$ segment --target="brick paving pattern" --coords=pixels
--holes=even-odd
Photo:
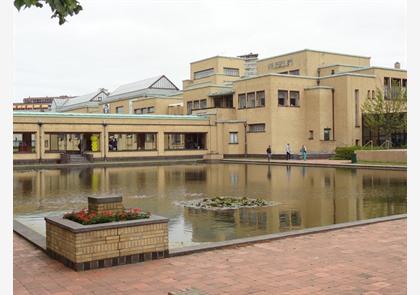
[[[145,294],[251,294],[364,294],[368,295],[383,294],[406,294],[406,219],[399,220],[283,239],[233,248],[223,249],[143,263],[82,272],[76,272],[51,259],[42,252],[14,233],[14,294]]]

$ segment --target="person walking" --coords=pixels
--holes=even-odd
[[[270,162],[272,154],[271,147],[270,145],[269,145],[266,151],[268,160],[268,162]]]
[[[300,150],[303,160],[306,161],[307,155],[307,150],[305,145],[302,145],[301,150]]]
[[[289,160],[291,157],[291,148],[289,143],[287,143],[285,148],[286,152],[286,160]]]

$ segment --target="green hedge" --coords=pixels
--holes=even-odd
[[[352,154],[357,150],[385,150],[385,148],[380,146],[372,146],[374,147],[368,146],[363,147],[361,146],[352,146],[348,147],[337,147],[335,151],[335,157],[334,155],[333,159],[347,160],[351,160]],[[406,148],[406,146],[401,146],[403,147],[394,147],[397,148]]]
[[[335,151],[335,154],[334,159],[351,160],[352,156],[356,150],[358,150],[363,149],[359,146],[351,146],[349,147],[337,147]]]

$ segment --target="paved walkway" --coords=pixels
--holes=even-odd
[[[14,239],[14,294],[163,294],[187,288],[193,288],[197,290],[188,294],[345,294],[406,294],[406,219],[333,231],[278,240],[239,247],[212,251],[136,264],[83,272],[76,272],[49,258],[42,252],[15,234]]]

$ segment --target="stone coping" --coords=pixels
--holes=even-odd
[[[354,164],[348,163],[349,164],[342,163],[344,164],[330,163],[319,163],[297,162],[286,162],[286,160],[276,161],[272,160],[271,162],[267,162],[267,160],[258,160],[250,159],[246,160],[238,159],[224,159],[222,160],[218,160],[206,161],[202,160],[202,162],[215,163],[222,163],[245,164],[267,165],[288,166],[298,166],[313,167],[336,168],[363,169],[384,170],[407,171],[407,166],[391,165],[386,165],[364,164]]]
[[[388,216],[348,222],[323,226],[308,228],[300,230],[294,230],[290,231],[257,236],[236,239],[210,243],[187,247],[177,248],[170,250],[169,257],[181,256],[201,252],[215,250],[223,248],[241,246],[254,243],[260,243],[285,238],[291,238],[309,234],[313,234],[342,229],[351,227],[367,225],[382,222],[392,221],[407,218],[407,214],[401,214],[395,215]]]
[[[75,233],[79,233],[86,232],[109,229],[129,227],[143,225],[151,224],[168,223],[170,219],[156,215],[151,215],[150,218],[114,222],[102,223],[98,224],[84,225],[62,217],[45,217],[45,221],[53,224],[57,226]]]
[[[350,222],[310,228],[299,230],[294,230],[287,232],[276,233],[245,238],[230,240],[219,242],[215,242],[194,246],[180,248],[170,249],[169,257],[187,255],[199,252],[208,251],[229,247],[239,246],[254,243],[258,243],[278,239],[291,237],[290,238],[308,234],[313,234],[352,227],[361,226],[382,222],[392,221],[407,218],[407,214],[400,214],[398,215],[394,215]],[[45,237],[35,232],[31,229],[17,221],[14,219],[13,231],[18,234],[31,243],[42,250],[46,251]]]
[[[88,197],[88,203],[97,204],[118,203],[122,203],[122,196],[120,195],[108,195],[106,196],[92,196]]]

